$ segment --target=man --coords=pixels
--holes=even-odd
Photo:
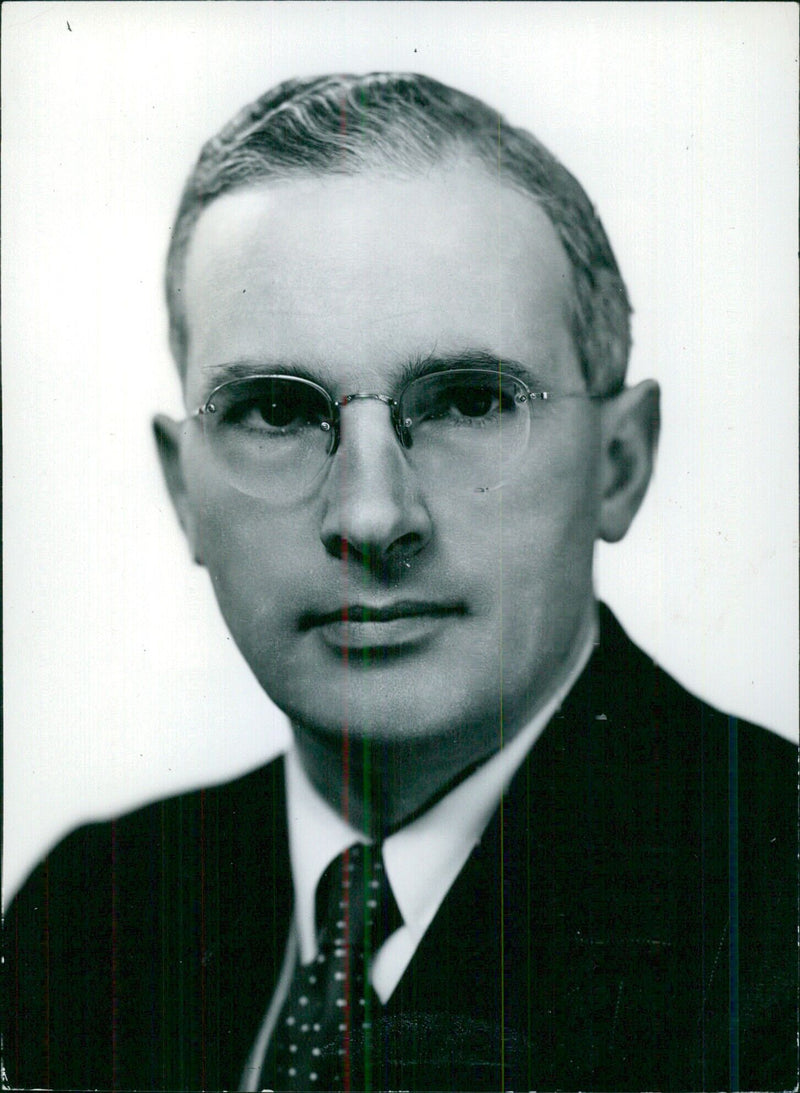
[[[75,833],[38,868],[6,917],[10,1009],[4,1058],[12,1083],[60,1088],[177,1089],[783,1089],[797,1080],[796,762],[789,742],[704,706],[635,649],[592,590],[593,543],[624,536],[649,484],[659,423],[657,385],[624,386],[629,340],[627,295],[607,239],[582,189],[542,146],[479,102],[424,77],[386,74],[289,81],[247,108],[203,150],[178,210],[167,266],[171,340],[185,390],[186,420],[157,419],[155,429],[169,490],[195,560],[207,568],[226,624],[262,686],[291,719],[295,743],[288,756],[231,784],[193,793]]]

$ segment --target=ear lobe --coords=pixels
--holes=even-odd
[[[153,430],[160,462],[169,494],[180,524],[188,541],[193,558],[197,564],[202,565],[203,561],[199,547],[196,524],[189,502],[180,456],[181,425],[165,415],[157,415],[153,421]]]
[[[659,387],[653,380],[647,380],[632,388],[627,388],[603,406],[602,489],[598,530],[600,538],[608,542],[616,542],[625,535],[644,498],[653,470],[660,426]]]

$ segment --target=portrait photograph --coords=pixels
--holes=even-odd
[[[798,1085],[798,353],[797,8],[789,3],[245,2],[10,2],[2,6],[2,322],[4,589],[3,1088],[81,1090],[784,1090]]]

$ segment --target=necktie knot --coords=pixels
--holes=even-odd
[[[333,946],[335,950],[344,947],[352,954],[363,951],[367,963],[390,934],[403,923],[383,866],[380,846],[373,844],[365,845],[357,843],[344,851],[328,868],[319,885],[317,899],[320,947]]]

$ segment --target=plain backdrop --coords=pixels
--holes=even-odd
[[[794,737],[797,727],[796,168],[797,10],[793,4],[484,3],[60,3],[5,3],[2,15],[3,202],[2,211],[5,566],[5,896],[55,838],[84,818],[105,816],[186,787],[225,779],[263,761],[286,743],[283,719],[256,685],[220,623],[204,571],[192,566],[160,481],[148,425],[153,411],[183,412],[167,348],[161,267],[180,187],[201,145],[243,104],[283,78],[335,70],[419,70],[480,96],[538,135],[575,173],[597,205],[617,254],[635,306],[632,380],[655,375],[663,386],[663,435],[655,483],[628,539],[599,553],[597,586],[634,637],[685,684],[716,704]]]

